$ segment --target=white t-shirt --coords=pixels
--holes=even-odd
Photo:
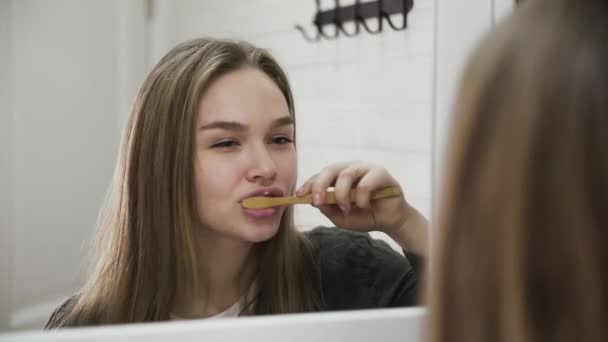
[[[257,287],[253,283],[250,289],[248,295],[241,298],[235,303],[230,307],[224,311],[217,314],[213,316],[208,317],[205,319],[222,318],[231,318],[238,317],[241,313],[244,307],[244,302],[251,299],[255,292]],[[184,320],[187,319],[177,316],[170,312],[170,320]]]
[[[207,318],[207,319],[220,318],[231,318],[238,317],[241,312],[242,308],[241,299],[234,304],[230,307],[224,311],[213,316]],[[170,320],[184,320],[187,318],[184,318],[177,316],[172,313],[170,313]]]

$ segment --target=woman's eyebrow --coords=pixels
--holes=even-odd
[[[203,130],[220,129],[236,131],[244,131],[248,130],[248,126],[242,123],[235,121],[215,121],[208,124],[203,125],[198,129]],[[284,116],[274,120],[270,126],[274,128],[289,125],[293,125],[294,121],[292,117],[288,116]]]
[[[203,130],[220,129],[238,131],[245,131],[249,128],[247,126],[241,123],[234,121],[215,121],[208,124],[206,124],[200,127],[199,130]]]
[[[292,117],[290,116],[284,116],[275,120],[274,120],[271,126],[274,128],[289,125],[293,125],[294,123],[294,121]]]

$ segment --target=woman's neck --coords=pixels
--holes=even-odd
[[[204,281],[208,288],[208,297],[206,303],[204,298],[194,298],[186,295],[178,287],[176,297],[176,304],[172,312],[176,315],[185,318],[204,318],[213,316],[222,312],[231,307],[247,293],[253,282],[256,272],[257,261],[254,243],[245,242],[221,235],[212,231],[205,230],[201,234],[198,244],[199,253],[202,257],[201,274],[206,279],[198,279],[200,284]]]

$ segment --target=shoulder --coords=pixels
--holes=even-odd
[[[325,299],[329,307],[349,309],[414,305],[415,301],[417,282],[414,270],[407,258],[397,252],[384,241],[373,239],[369,234],[350,231],[338,228],[318,227],[306,233],[312,246],[319,271]]]

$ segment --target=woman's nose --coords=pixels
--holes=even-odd
[[[271,152],[265,147],[257,147],[251,152],[250,159],[250,166],[247,174],[247,178],[252,182],[262,182],[266,184],[272,183],[275,179],[277,174],[277,169],[276,164],[272,157]]]

